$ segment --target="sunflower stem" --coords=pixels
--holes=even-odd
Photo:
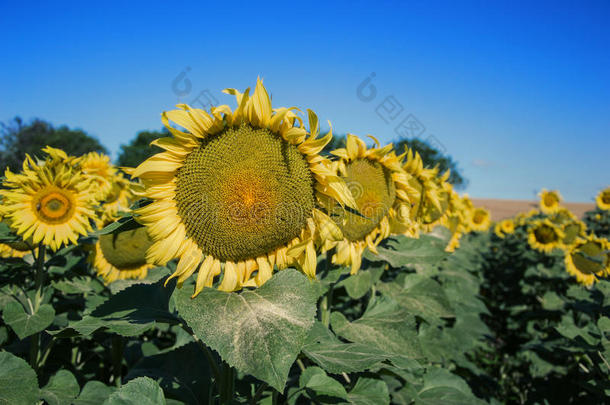
[[[220,389],[221,394],[220,401],[221,404],[230,404],[233,400],[235,376],[235,370],[228,364],[223,362],[222,383]]]
[[[113,381],[117,388],[120,388],[122,383],[122,363],[124,343],[122,337],[118,335],[114,335],[112,338],[111,349],[112,353],[113,373]]]
[[[42,301],[44,289],[44,266],[45,252],[44,245],[40,242],[38,248],[38,254],[35,263],[35,289],[34,310],[32,315],[37,312],[40,307]],[[30,350],[29,354],[30,358],[30,365],[36,373],[38,370],[39,348],[40,344],[40,331],[30,337]]]

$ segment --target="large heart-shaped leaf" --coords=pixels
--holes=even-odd
[[[219,353],[222,359],[239,370],[262,380],[280,391],[283,390],[290,368],[304,344],[308,333],[313,323],[316,310],[316,290],[312,283],[302,274],[292,269],[277,272],[264,286],[254,290],[246,290],[239,293],[228,293],[206,288],[194,299],[190,298],[191,292],[184,289],[176,290],[174,296],[177,310],[196,335],[204,342]]]
[[[41,389],[41,397],[50,405],[70,405],[79,394],[80,388],[76,379],[72,373],[66,370],[60,370],[53,376],[51,378],[46,386]]]
[[[114,392],[110,395],[103,405],[162,405],[166,404],[164,394],[158,383],[147,377],[140,377],[131,381]]]
[[[80,320],[75,322],[71,322],[67,328],[56,334],[60,337],[70,337],[76,335],[89,335],[100,329],[107,329],[112,332],[125,336],[136,336],[149,329],[157,322],[176,323],[177,319],[169,311],[169,302],[173,289],[173,284],[165,288],[162,281],[152,284],[135,284],[117,293],[91,311]]]
[[[341,312],[332,312],[331,317],[331,324],[334,331],[340,336],[352,342],[370,345],[387,353],[404,355],[411,357],[421,357],[421,350],[418,340],[415,318],[388,297],[380,297],[371,305],[367,309],[361,318],[350,323]]]
[[[399,236],[386,239],[377,249],[378,255],[367,252],[365,256],[369,261],[384,261],[396,268],[439,263],[450,254],[444,251],[445,245],[443,241],[436,237],[428,235],[421,235],[418,239],[410,238],[403,236]]]
[[[402,277],[391,283],[382,283],[378,285],[379,291],[395,300],[399,305],[409,311],[410,313],[432,321],[436,318],[445,317],[454,317],[454,312],[444,291],[442,286],[434,280],[427,277],[416,274],[412,274]]]
[[[305,355],[329,373],[348,373],[365,371],[377,365],[387,359],[390,354],[373,346],[367,344],[353,343],[345,343],[341,341],[329,330],[320,322],[316,322],[309,335],[305,345],[302,350]]]
[[[7,303],[3,310],[3,320],[10,326],[20,339],[23,339],[47,328],[53,321],[55,314],[55,312],[52,306],[48,304],[43,304],[32,314],[27,313],[21,304],[15,301]]]
[[[35,404],[38,400],[38,383],[36,374],[32,368],[22,359],[7,352],[0,352],[0,404],[4,405],[19,404]]]

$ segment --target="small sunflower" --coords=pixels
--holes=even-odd
[[[345,237],[336,244],[336,252],[332,258],[333,263],[351,267],[351,274],[357,273],[361,264],[361,257],[366,247],[375,253],[378,244],[393,233],[402,233],[410,226],[409,209],[409,192],[415,192],[408,184],[408,176],[401,167],[401,162],[392,150],[392,143],[380,149],[378,140],[372,137],[377,147],[367,148],[365,142],[354,135],[348,133],[346,147],[331,151],[340,159],[332,163],[333,170],[345,180],[356,202],[360,215],[341,209],[332,211],[336,222]]]
[[[71,243],[76,244],[79,235],[83,235],[92,230],[90,221],[94,216],[91,183],[78,171],[72,166],[51,156],[46,160],[38,164],[27,154],[20,174],[12,173],[8,168],[5,173],[4,189],[0,190],[5,218],[9,223],[12,229],[25,240],[32,240],[33,244],[43,243],[56,251],[61,245]]]
[[[408,178],[409,186],[415,191],[409,195],[412,207],[410,211],[410,216],[413,224],[417,224],[426,225],[439,220],[448,207],[449,190],[445,189],[439,185],[445,181],[437,179],[438,170],[425,168],[421,156],[416,152],[411,149],[407,149],[405,162],[402,169],[410,176]],[[410,236],[417,236],[420,226],[412,226]],[[444,176],[449,177],[449,171]]]
[[[528,231],[528,242],[531,248],[545,253],[549,253],[554,249],[563,247],[562,240],[565,236],[562,230],[554,224],[549,219],[539,219],[541,220],[536,220],[530,224]]]
[[[482,232],[488,230],[491,224],[491,219],[489,211],[487,209],[479,207],[480,208],[473,208],[470,212],[469,221],[471,230]]]
[[[449,194],[448,207],[441,219],[440,224],[444,226],[450,231],[452,236],[445,249],[448,252],[452,252],[460,246],[460,238],[466,233],[470,232],[470,225],[469,214],[473,207],[471,202],[467,195],[460,197],[455,191],[451,190]]]
[[[509,234],[510,234],[514,233],[515,229],[515,223],[511,218],[502,220],[496,224],[494,228],[494,232],[498,237],[502,238]]]
[[[136,198],[135,189],[140,187],[137,183],[132,182],[124,177],[122,173],[117,173],[111,180],[111,188],[100,208],[101,212],[101,222],[106,223],[116,220],[121,212],[125,212],[129,210],[130,204],[132,204]]]
[[[542,212],[546,214],[551,214],[557,212],[560,208],[560,203],[562,199],[558,191],[554,190],[550,191],[543,189],[539,195],[540,199],[539,205]]]
[[[95,152],[89,152],[76,160],[76,162],[86,177],[87,175],[95,185],[96,200],[104,201],[112,190],[113,184],[113,180],[117,173],[117,169],[110,161],[110,157],[106,155]]]
[[[579,239],[565,254],[565,264],[567,272],[576,277],[577,281],[585,286],[589,286],[596,282],[599,277],[606,275],[610,272],[610,257],[608,251],[610,248],[610,244],[607,240],[591,236]]]
[[[606,211],[610,210],[610,187],[608,187],[603,190],[599,192],[599,193],[596,197],[596,203],[598,208],[602,210],[606,210]]]
[[[585,223],[579,220],[575,219],[576,220],[569,221],[563,224],[561,228],[564,234],[562,241],[563,246],[569,246],[573,244],[580,238],[585,236],[587,228]]]
[[[0,243],[0,258],[21,258],[32,252],[32,248],[28,243],[22,242]],[[36,252],[36,249],[33,250]]]
[[[107,234],[101,235],[93,248],[89,259],[93,266],[106,283],[110,283],[117,280],[144,278],[147,276],[148,270],[154,266],[146,262],[146,251],[152,245],[152,241],[148,236],[146,229],[143,227],[132,230],[121,232],[117,234]]]
[[[194,297],[206,286],[211,286],[215,277],[224,273],[218,289],[232,292],[246,286],[260,286],[270,278],[275,265],[279,270],[293,264],[310,277],[315,279],[317,258],[314,239],[340,238],[340,231],[329,217],[316,207],[331,198],[354,208],[356,204],[345,183],[330,170],[319,153],[332,137],[332,132],[318,139],[319,126],[317,116],[309,110],[309,133],[292,108],[272,109],[267,91],[259,78],[253,95],[248,88],[243,94],[232,88],[224,91],[236,97],[238,106],[234,112],[226,105],[211,108],[211,113],[179,104],[180,109],[164,113],[161,119],[173,136],[155,140],[152,144],[166,150],[149,158],[133,171],[133,176],[140,178],[145,189],[143,194],[154,202],[135,211],[139,221],[148,227],[149,234],[154,242],[147,254],[150,263],[163,264],[174,258],[180,258],[176,271],[170,278],[177,277],[179,286],[198,269]],[[170,120],[188,131],[183,131],[170,126]]]

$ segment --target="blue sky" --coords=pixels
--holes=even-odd
[[[314,3],[259,2],[197,4],[193,2],[130,2],[89,5],[85,3],[3,3],[0,18],[0,41],[4,58],[0,66],[0,122],[19,115],[27,120],[35,117],[83,129],[99,138],[116,155],[120,144],[126,143],[140,130],[161,128],[160,113],[179,102],[212,99],[233,105],[232,98],[221,93],[222,88],[253,86],[258,75],[262,76],[276,106],[296,106],[315,110],[323,122],[330,120],[336,132],[375,135],[384,143],[397,138],[397,128],[438,144],[456,160],[470,183],[466,191],[473,197],[531,199],[542,187],[559,189],[568,201],[591,201],[599,189],[610,184],[609,168],[610,142],[610,1],[550,2],[358,2]]]

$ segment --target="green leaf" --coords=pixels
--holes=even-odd
[[[440,403],[454,405],[475,405],[484,404],[484,402],[475,397],[467,383],[463,379],[447,370],[441,368],[435,367],[430,369],[424,377],[424,387],[419,391],[415,404],[420,405],[435,405]]]
[[[336,334],[352,342],[369,345],[387,353],[400,354],[411,357],[421,357],[421,351],[418,341],[415,319],[409,313],[387,297],[380,297],[366,310],[362,317],[352,322],[348,321],[343,314],[336,312],[331,313],[331,325]]]
[[[103,405],[161,405],[166,404],[164,394],[158,383],[151,379],[146,377],[141,377],[135,379],[124,385],[109,396]]]
[[[388,358],[388,354],[384,351],[378,349],[369,345],[354,343],[344,343],[334,336],[334,334],[321,323],[317,321],[311,331],[305,345],[302,350],[305,355],[329,373],[344,373],[359,372],[367,370],[377,365]]]
[[[446,295],[441,285],[434,280],[424,276],[416,274],[408,274],[403,279],[388,283],[380,283],[378,286],[379,291],[395,300],[399,305],[411,313],[427,320],[433,320],[442,317],[454,317],[454,312]]]
[[[336,285],[339,287],[344,287],[349,295],[352,299],[359,299],[365,295],[375,283],[377,283],[383,272],[383,268],[377,267],[379,268],[370,267],[372,268],[363,269],[355,275],[351,275]]]
[[[208,361],[202,350],[196,343],[193,342],[172,350],[143,358],[129,370],[126,380],[130,380],[137,377],[146,376],[156,380],[160,385],[167,396],[181,401],[187,404],[199,404],[202,398],[208,398],[209,392],[212,388]]]
[[[351,391],[347,395],[348,403],[355,405],[378,405],[389,404],[390,399],[387,385],[383,381],[375,379],[360,377]]]
[[[8,352],[0,352],[0,405],[27,404],[34,404],[38,401],[39,393],[38,383],[36,374],[32,368],[22,359]]]
[[[174,294],[176,308],[196,335],[206,344],[219,353],[222,359],[240,371],[254,376],[266,382],[279,391],[283,391],[290,368],[304,344],[316,311],[316,290],[312,283],[302,274],[292,269],[287,269],[277,273],[260,288],[239,293],[229,293],[206,288],[194,299],[190,298],[191,292],[184,289],[177,290]]]
[[[175,324],[178,320],[169,310],[169,302],[173,289],[174,284],[170,284],[167,288],[163,287],[163,283],[160,281],[153,284],[137,284],[129,287],[112,296],[80,320],[72,323],[65,329],[55,334],[59,337],[71,337],[79,334],[86,336],[100,329],[107,329],[112,332],[125,336],[136,336],[153,327],[156,322]]]
[[[144,226],[135,220],[133,216],[127,215],[99,230],[94,233],[96,235],[113,234],[117,234],[121,232],[136,229]]]
[[[318,367],[309,367],[304,370],[300,377],[299,382],[301,387],[309,389],[313,391],[318,395],[324,395],[342,398],[347,398],[347,393],[344,387],[336,380],[328,376],[325,371]]]
[[[0,243],[4,243],[19,242],[23,240],[21,237],[13,233],[8,224],[4,222],[0,222]]]
[[[10,302],[3,308],[3,320],[10,326],[20,339],[23,339],[47,328],[53,321],[55,314],[55,312],[52,306],[48,304],[44,304],[39,307],[37,311],[32,314],[26,313],[26,312],[21,304],[17,302]]]
[[[115,387],[106,386],[106,385],[98,381],[90,381],[86,383],[77,399],[72,403],[75,405],[98,405],[107,399],[116,389]]]
[[[102,283],[97,279],[90,277],[75,277],[71,279],[65,279],[53,282],[52,283],[53,288],[67,294],[80,294],[97,293],[102,292],[104,288]]]
[[[80,388],[76,379],[72,373],[66,370],[61,370],[51,377],[48,384],[40,390],[40,396],[50,405],[70,405],[79,394]]]
[[[442,240],[433,236],[427,235],[421,235],[419,239],[410,238],[403,236],[394,237],[386,239],[383,244],[378,247],[378,256],[367,251],[365,258],[371,261],[378,261],[382,260],[388,263],[393,267],[397,268],[404,267],[411,267],[415,265],[423,265],[439,263],[450,254],[444,251],[445,246]]]

